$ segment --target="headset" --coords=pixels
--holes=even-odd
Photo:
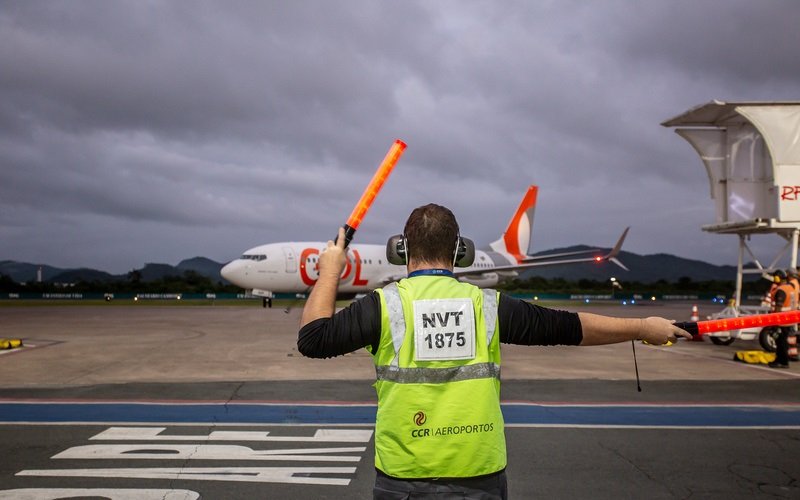
[[[404,234],[399,234],[390,237],[387,242],[386,247],[386,256],[389,263],[396,265],[408,265],[408,247],[407,240]],[[453,262],[453,267],[468,267],[473,264],[475,257],[475,246],[473,241],[467,238],[457,235],[456,244],[454,251]]]

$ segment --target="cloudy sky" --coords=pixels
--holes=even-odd
[[[659,123],[709,100],[800,100],[800,3],[792,0],[658,1],[303,1],[24,1],[0,1],[0,258],[66,267],[88,266],[120,274],[149,262],[176,263],[197,255],[228,262],[250,247],[267,242],[329,239],[346,218],[395,137],[409,146],[356,236],[355,242],[381,243],[400,230],[410,210],[429,201],[446,205],[458,215],[463,233],[483,245],[499,237],[528,184],[540,185],[532,252],[575,244],[611,246],[625,226],[633,226],[624,249],[641,254],[664,252],[720,264],[736,263],[736,237],[705,234],[699,226],[715,221],[705,170],[691,146]]]

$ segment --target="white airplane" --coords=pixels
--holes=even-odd
[[[483,250],[475,250],[474,263],[468,267],[455,269],[454,274],[458,279],[482,287],[491,287],[503,280],[518,276],[519,271],[535,267],[586,262],[601,262],[610,261],[628,270],[616,257],[620,250],[629,229],[625,229],[615,246],[608,254],[588,257],[576,257],[580,254],[596,253],[599,249],[534,256],[527,255],[531,237],[538,187],[531,184],[502,236]],[[263,297],[270,306],[275,293],[307,294],[318,279],[317,263],[320,251],[327,246],[325,242],[284,242],[261,245],[245,251],[243,255],[224,266],[220,272],[223,278],[257,296]],[[353,295],[370,291],[407,276],[405,266],[389,264],[386,255],[386,245],[368,244],[351,244],[348,248],[348,261],[340,280],[339,293],[343,295]]]

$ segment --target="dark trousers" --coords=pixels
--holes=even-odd
[[[789,363],[788,350],[788,336],[791,332],[791,328],[787,327],[779,327],[779,333],[776,339],[776,362],[785,365]]]
[[[486,500],[507,500],[508,496],[506,475],[505,470],[490,475],[473,478],[460,478],[429,480],[417,480],[395,479],[376,469],[376,479],[373,494],[374,500],[402,500],[425,499],[450,500],[463,499]]]

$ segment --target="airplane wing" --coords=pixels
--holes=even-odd
[[[537,267],[568,264],[584,262],[604,262],[609,261],[619,266],[627,271],[628,269],[617,258],[630,227],[626,227],[613,249],[607,254],[603,256],[584,257],[580,258],[544,260],[537,259],[531,262],[525,261],[519,264],[513,265],[500,266],[488,268],[469,270],[454,270],[455,277],[480,275],[490,273],[508,271],[518,271]],[[579,252],[570,252],[562,254],[553,254],[545,256],[541,256],[543,259],[556,256],[569,256],[591,251],[581,251]]]
[[[559,257],[585,254],[590,253],[596,253],[602,250],[598,248],[593,248],[595,249],[590,249],[578,251],[570,252],[557,253],[541,255],[533,256],[528,256],[521,261],[523,262],[531,262]]]

